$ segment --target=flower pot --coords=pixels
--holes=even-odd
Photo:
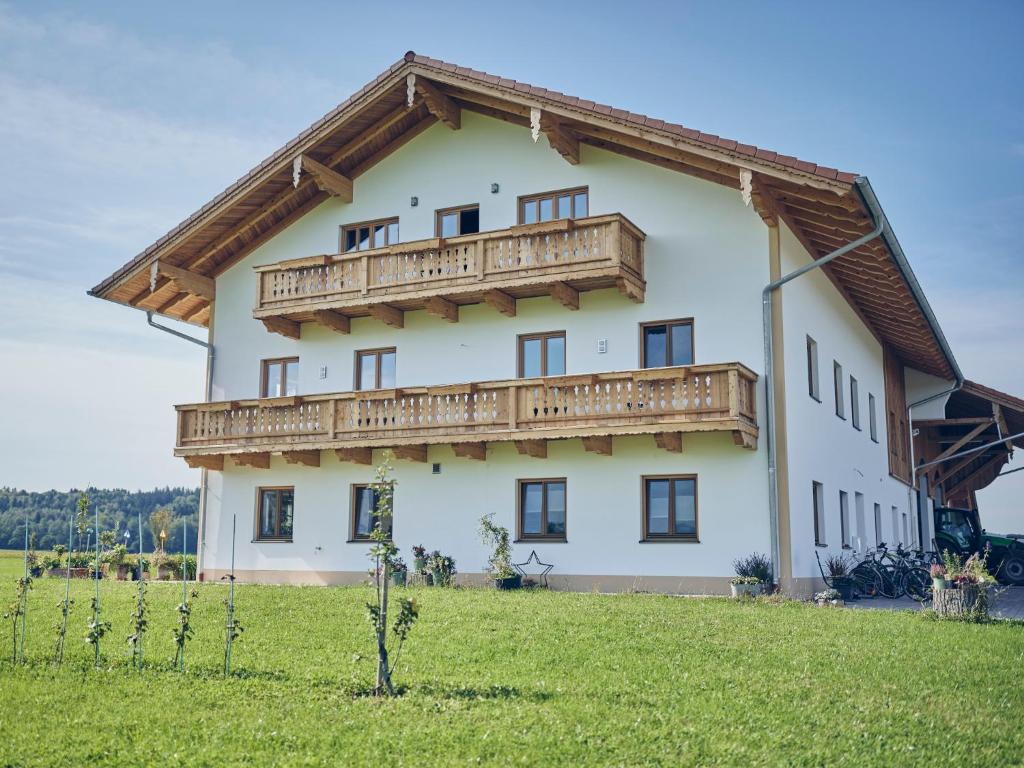
[[[401,587],[406,586],[407,575],[405,571],[395,571],[390,574],[390,581],[392,586]]]
[[[31,566],[29,569],[29,573],[30,577],[35,578],[39,578],[42,576],[43,570],[41,566]]]
[[[116,576],[117,580],[123,581],[128,579],[129,570],[129,566],[126,564],[118,564],[116,572]]]
[[[161,565],[162,566],[158,566],[157,576],[158,580],[170,580],[172,575],[172,571],[169,567]]]
[[[854,584],[852,579],[848,577],[836,577],[832,579],[834,589],[839,592],[841,600],[845,602],[853,600]]]
[[[946,579],[943,577],[936,577],[932,579],[933,583],[933,591],[938,591],[946,589]]]
[[[731,596],[735,598],[744,597],[753,597],[759,595],[762,590],[762,584],[730,583]]]
[[[426,558],[422,557],[414,558],[414,569],[416,573],[421,573],[424,571],[426,564]]]
[[[64,568],[56,567],[48,569],[47,576],[51,578],[62,578],[66,577],[66,569]]]
[[[420,575],[424,586],[433,586],[433,578],[431,572],[421,571]]]
[[[495,587],[499,590],[512,590],[519,589],[522,585],[522,577],[519,573],[512,576],[500,578],[495,578]]]
[[[432,569],[428,572],[431,578],[431,583],[435,586],[443,586],[445,583],[442,570],[437,569]]]

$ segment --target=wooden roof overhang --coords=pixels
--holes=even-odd
[[[928,478],[930,491],[942,488],[944,502],[951,506],[976,507],[975,492],[990,485],[1010,459],[1014,448],[1024,448],[1024,438],[999,442],[1001,438],[1024,432],[1024,400],[1012,396],[970,381],[965,381],[963,387],[948,399],[945,419],[916,420],[915,454],[921,464],[946,459],[923,470]],[[962,455],[967,451],[987,445],[986,449]]]
[[[214,277],[331,195],[352,195],[352,180],[437,121],[457,130],[463,109],[522,125],[536,137],[543,133],[552,147],[570,163],[581,162],[580,145],[594,146],[736,189],[768,221],[783,221],[816,259],[872,230],[872,218],[857,185],[858,176],[630,112],[410,53],[89,292],[93,295],[200,325],[208,325]],[[890,346],[906,364],[943,378],[954,378],[957,366],[890,232],[826,265],[825,272],[882,344]]]

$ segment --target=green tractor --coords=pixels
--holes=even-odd
[[[988,568],[1000,583],[1012,585],[1024,585],[1024,534],[994,534],[986,532],[981,526],[978,511],[938,507],[934,509],[936,547],[940,553],[947,550],[964,558],[979,552],[988,552]]]

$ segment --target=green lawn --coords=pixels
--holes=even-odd
[[[102,670],[93,670],[91,649],[82,640],[93,584],[73,581],[75,604],[69,635],[69,662],[59,671],[49,665],[63,581],[40,578],[31,595],[26,667],[10,666],[10,623],[0,639],[0,765],[410,765],[660,765],[755,764],[830,765],[1002,765],[1024,756],[1024,689],[1019,678],[1024,652],[1024,626],[1008,624],[972,625],[930,621],[916,615],[824,609],[798,604],[749,604],[656,596],[412,589],[422,609],[396,680],[409,690],[398,700],[380,701],[364,695],[375,669],[364,604],[370,590],[357,588],[240,587],[237,614],[247,629],[237,647],[238,677],[221,677],[224,586],[202,586],[195,610],[196,638],[189,647],[186,675],[170,672],[178,585],[161,583],[149,586],[151,627],[145,651],[150,667],[140,674],[128,668],[126,639],[135,591],[130,583],[103,582],[104,616],[113,622]],[[0,603],[10,602],[18,563],[10,557],[0,568]]]

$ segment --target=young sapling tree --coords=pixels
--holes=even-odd
[[[62,664],[63,659],[68,619],[73,602],[70,598],[71,551],[74,526],[74,518],[69,518],[68,556],[65,577],[65,593],[63,601],[59,605],[61,612],[61,619],[57,627],[58,632],[56,641],[55,662],[58,667]],[[63,553],[58,552],[58,557]]]
[[[374,602],[367,603],[368,617],[374,632],[377,651],[377,665],[376,682],[373,692],[375,696],[394,696],[396,692],[392,680],[392,675],[399,659],[403,645],[418,616],[418,610],[413,600],[404,597],[400,602],[398,613],[390,629],[394,637],[390,648],[388,642],[389,594],[390,572],[399,550],[391,540],[391,525],[393,513],[393,500],[396,481],[392,478],[391,451],[385,451],[384,460],[377,468],[374,482],[370,485],[376,496],[376,522],[370,537],[373,543],[368,556],[375,562],[376,585]]]
[[[145,599],[144,561],[142,547],[142,529],[141,512],[138,516],[138,531],[139,535],[138,554],[138,576],[139,588],[135,610],[132,615],[133,627],[133,633],[129,636],[128,641],[131,651],[133,667],[141,671],[143,655],[143,639],[148,626],[148,620],[146,616],[147,605]]]
[[[513,579],[518,575],[512,566],[511,555],[510,533],[508,529],[495,523],[493,519],[493,513],[481,516],[479,532],[482,542],[492,547],[492,552],[488,559],[487,570],[498,583],[508,579]]]
[[[12,665],[24,660],[24,638],[25,626],[24,621],[27,605],[27,593],[31,590],[32,580],[30,576],[26,575],[19,578],[16,583],[16,592],[15,599],[4,614],[4,619],[12,621]]]

